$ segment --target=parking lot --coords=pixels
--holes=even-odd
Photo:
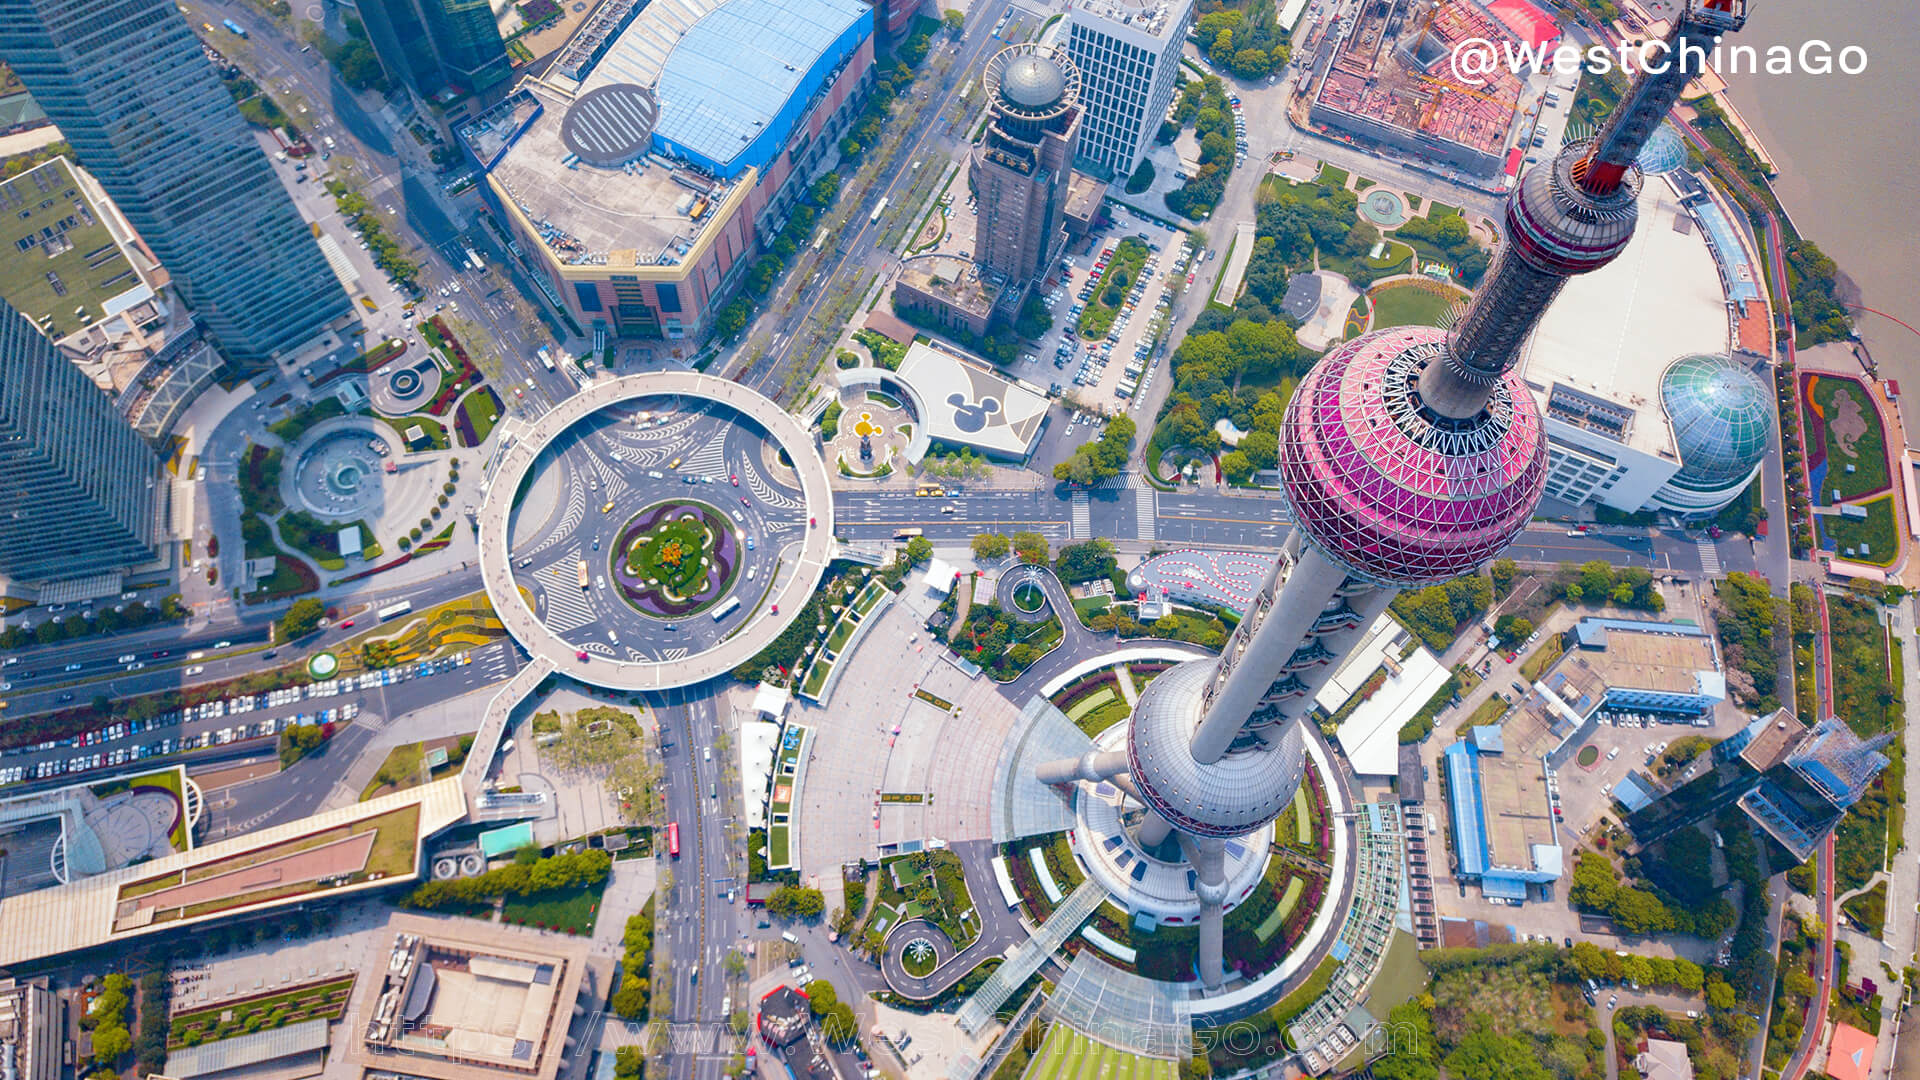
[[[1049,382],[1059,393],[1072,393],[1087,406],[1109,414],[1132,408],[1147,395],[1159,373],[1166,351],[1161,345],[1172,301],[1172,282],[1186,279],[1193,253],[1183,234],[1113,206],[1115,226],[1091,239],[1089,251],[1064,258],[1060,284],[1043,298],[1057,322],[1032,353],[1024,354],[1022,368],[1048,362],[1054,369],[1049,379],[1029,373],[1032,383]],[[1077,330],[1087,306],[1095,301],[1095,290],[1122,240],[1130,238],[1146,244],[1149,253],[1139,276],[1126,287],[1122,304],[1105,336],[1086,340]]]

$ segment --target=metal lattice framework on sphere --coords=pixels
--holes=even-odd
[[[1447,332],[1433,327],[1402,327],[1371,333],[1340,346],[1314,366],[1291,401],[1282,426],[1280,473],[1295,520],[1324,552],[1358,574],[1402,587],[1443,581],[1473,570],[1495,556],[1525,527],[1544,487],[1548,451],[1534,400],[1516,374],[1505,375],[1479,416],[1453,422],[1419,408],[1417,389],[1421,370],[1441,358]]]

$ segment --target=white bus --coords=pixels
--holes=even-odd
[[[378,621],[383,622],[406,615],[412,611],[411,601],[400,601],[400,602],[380,608],[377,613]]]
[[[468,265],[474,272],[483,272],[486,267],[481,257],[474,248],[466,247],[464,251]]]
[[[548,349],[544,346],[537,349],[537,355],[545,368],[550,371],[556,371],[556,366]]]
[[[738,596],[731,596],[714,610],[712,617],[715,622],[721,621],[740,607],[740,602]]]
[[[883,197],[872,212],[870,216],[870,224],[877,224],[888,203],[888,198]]]

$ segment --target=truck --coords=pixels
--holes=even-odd
[[[547,371],[556,371],[556,366],[550,352],[547,347],[541,346],[537,351],[537,356]]]
[[[485,268],[484,262],[476,250],[467,246],[464,250],[468,267],[475,272],[482,272]]]

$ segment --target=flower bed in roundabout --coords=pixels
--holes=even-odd
[[[740,541],[721,512],[707,504],[689,500],[671,500],[648,507],[625,524],[614,547],[611,562],[612,576],[626,602],[643,613],[658,617],[679,617],[694,614],[725,598],[741,564]]]

